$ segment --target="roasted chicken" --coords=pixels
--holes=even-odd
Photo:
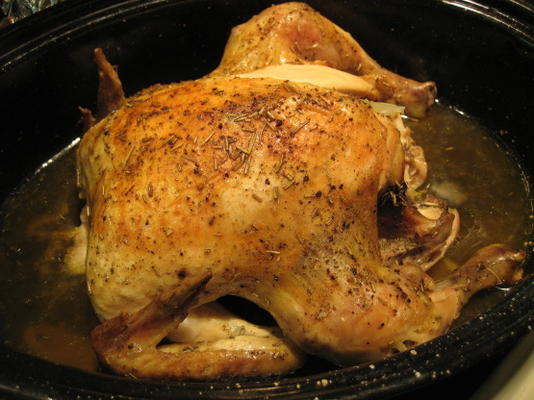
[[[95,309],[102,322],[92,333],[93,344],[102,362],[118,373],[139,377],[176,379],[285,373],[302,364],[305,352],[342,364],[378,359],[435,338],[445,332],[471,295],[482,288],[519,279],[523,253],[498,245],[483,248],[446,280],[436,283],[425,273],[444,253],[458,233],[459,214],[433,195],[417,192],[426,176],[425,156],[401,121],[402,107],[360,98],[371,92],[371,99],[400,104],[420,116],[433,100],[435,85],[404,79],[376,65],[348,34],[302,3],[290,3],[272,7],[233,30],[221,65],[209,76],[193,81],[151,87],[125,99],[119,78],[100,50],[95,51],[101,77],[98,117],[83,111],[88,128],[78,148],[78,172],[87,231],[87,286]],[[259,327],[237,318],[212,303],[225,295],[239,296],[270,312],[279,327]],[[294,68],[308,68],[308,79],[292,79],[286,75]],[[363,75],[355,80],[336,82],[340,72]]]

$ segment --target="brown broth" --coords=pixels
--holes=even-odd
[[[5,344],[21,351],[58,363],[93,371],[99,368],[87,334],[98,323],[87,295],[83,274],[68,273],[64,262],[65,252],[71,241],[67,233],[77,224],[80,205],[77,199],[73,145],[63,151],[42,168],[12,196],[4,204],[1,211],[4,222],[0,235],[0,336]],[[406,121],[414,132],[415,139],[425,150],[429,168],[429,188],[458,208],[461,216],[461,230],[459,239],[449,251],[446,258],[433,268],[432,275],[438,279],[463,262],[477,249],[491,243],[503,243],[522,249],[531,232],[531,210],[524,177],[513,159],[489,135],[488,131],[474,121],[453,110],[438,105],[433,108],[429,116],[419,121]],[[465,309],[456,324],[460,324],[489,308],[505,296],[505,290],[489,289],[475,296]]]
[[[12,196],[2,206],[3,225],[0,236],[0,336],[4,343],[21,351],[55,362],[88,370],[97,370],[98,364],[87,333],[97,324],[86,290],[84,275],[67,273],[63,260],[66,250],[71,243],[68,234],[79,222],[78,218],[80,207],[76,189],[75,152],[73,145],[55,157],[41,169]]]

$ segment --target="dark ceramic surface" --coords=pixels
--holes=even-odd
[[[162,83],[195,78],[213,69],[219,59],[230,28],[270,5],[274,1],[207,1],[101,1],[69,0],[0,31],[0,115],[2,119],[0,149],[0,196],[4,197],[43,163],[79,135],[77,105],[93,106],[97,81],[91,54],[93,47],[102,47],[113,62],[121,66],[120,74],[129,94],[156,82]],[[469,1],[407,0],[309,1],[312,6],[353,34],[368,51],[386,67],[419,80],[432,79],[438,83],[440,101],[454,106],[483,121],[513,153],[529,177],[533,168],[531,135],[534,124],[534,35],[532,7],[524,1],[486,1],[488,7]],[[70,399],[181,398],[263,398],[268,397],[333,399],[402,398],[409,391],[417,390],[412,397],[452,393],[451,385],[472,384],[459,393],[471,393],[502,355],[528,330],[533,321],[533,280],[531,276],[511,291],[503,302],[474,320],[431,342],[417,348],[416,354],[404,353],[374,364],[322,372],[320,366],[287,378],[165,384],[135,381],[104,374],[95,374],[60,366],[22,354],[0,344],[0,398]]]

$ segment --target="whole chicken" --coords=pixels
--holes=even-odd
[[[350,36],[304,4],[290,3],[272,7],[235,30],[220,67],[208,76],[195,81],[153,86],[125,99],[119,78],[100,50],[95,51],[100,73],[99,113],[95,119],[89,111],[82,109],[88,128],[78,148],[79,185],[86,204],[83,219],[87,228],[87,285],[94,308],[103,322],[92,333],[93,344],[102,362],[118,373],[138,377],[182,379],[201,379],[232,375],[253,375],[289,372],[302,364],[306,352],[342,364],[374,360],[435,338],[445,332],[470,296],[482,288],[519,279],[522,273],[517,267],[525,254],[500,245],[484,247],[446,280],[436,283],[424,272],[441,257],[458,233],[459,214],[434,196],[416,194],[427,173],[424,156],[399,118],[403,108],[362,99],[349,88],[363,87],[358,77],[338,85],[338,72],[358,72],[331,60],[367,57]],[[228,55],[240,47],[238,34],[260,25],[274,14],[279,15],[271,30],[261,28],[262,33],[289,31],[300,22],[309,31],[334,32],[335,47],[328,40],[304,58],[313,67],[308,79],[282,79],[299,63],[289,57],[290,50],[279,51],[292,66],[265,70],[274,63],[257,65]],[[212,303],[224,295],[239,296],[270,312],[279,328],[255,327]],[[432,87],[399,77],[378,67],[373,70],[405,85]],[[284,49],[285,40],[278,32],[269,41]],[[378,212],[378,201],[389,203],[389,212]],[[428,108],[428,96],[415,109]],[[318,72],[332,78],[326,84]],[[273,49],[254,46],[259,53]],[[362,92],[377,90],[375,83]]]

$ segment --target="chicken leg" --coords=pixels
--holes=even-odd
[[[364,49],[349,34],[304,3],[292,2],[270,7],[243,24],[233,28],[220,64],[216,70],[212,72],[212,76],[228,75],[249,73],[269,66],[288,64],[320,64],[359,76],[376,90],[373,100],[398,104],[406,107],[406,113],[415,117],[422,117],[433,103],[437,92],[434,82],[418,82],[398,75],[382,67],[366,53]]]

